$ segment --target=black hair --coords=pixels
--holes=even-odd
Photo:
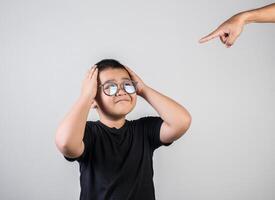
[[[127,69],[118,61],[114,59],[104,59],[102,60],[97,63],[96,64],[98,69],[98,73],[104,70],[109,68],[116,69],[125,69],[127,72]]]
[[[125,67],[124,65],[123,65],[118,61],[114,59],[104,59],[96,63],[96,65],[98,69],[98,74],[102,71],[106,70],[107,69],[124,69],[129,75],[131,77],[129,72],[128,71]],[[99,76],[98,77],[98,83],[100,83]]]

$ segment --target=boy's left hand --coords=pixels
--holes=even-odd
[[[129,73],[132,80],[137,82],[137,92],[136,90],[137,95],[141,95],[145,88],[146,87],[147,87],[146,85],[138,75],[128,67],[126,65],[125,67]]]

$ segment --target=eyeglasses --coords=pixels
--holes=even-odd
[[[103,92],[108,96],[112,96],[116,95],[119,90],[118,88],[118,84],[114,82],[109,82],[109,81],[105,83],[98,86],[99,87],[103,87]],[[120,88],[121,88],[126,92],[129,94],[132,94],[136,92],[136,86],[138,82],[130,80],[127,80],[120,83]]]

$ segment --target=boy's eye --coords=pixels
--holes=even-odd
[[[106,86],[103,88],[107,88],[106,89],[110,87],[115,87],[117,86],[113,83],[109,83],[104,85]]]
[[[123,83],[125,84],[123,85],[128,86],[132,86],[133,85],[132,81],[127,81]]]

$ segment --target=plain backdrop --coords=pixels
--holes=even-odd
[[[275,77],[275,24],[248,24],[235,44],[228,49],[217,39],[201,45],[197,41],[235,13],[272,3],[272,1],[240,0],[212,0],[208,1],[198,0],[179,1],[174,0],[158,1],[79,1],[71,0],[49,1],[33,0],[0,0],[0,110],[0,156],[0,200],[62,200],[74,200],[80,198],[79,163],[66,161],[56,147],[54,141],[57,126],[79,96],[83,78],[87,70],[95,63],[105,58],[113,58],[130,67],[151,87],[176,101],[188,109],[192,116],[192,125],[185,135],[168,147],[162,146],[154,152],[154,177],[156,197],[159,200],[275,200]],[[145,100],[139,97],[136,107],[126,118],[130,120],[157,113]],[[99,118],[95,110],[91,110],[88,120],[95,120]]]

